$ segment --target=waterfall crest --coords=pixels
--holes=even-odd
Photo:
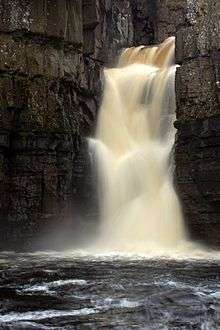
[[[140,251],[147,246],[174,247],[186,237],[180,205],[173,184],[173,179],[171,155],[175,137],[175,129],[173,125],[175,118],[175,67],[174,62],[175,40],[172,36],[159,46],[149,47],[142,46],[129,48],[123,51],[118,62],[118,67],[111,69],[105,69],[104,73],[105,79],[105,86],[102,104],[99,115],[96,135],[95,139],[90,139],[90,145],[96,150],[99,177],[98,181],[100,197],[101,211],[100,227],[97,236],[97,244],[108,249]]]

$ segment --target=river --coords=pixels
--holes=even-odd
[[[180,258],[175,260],[167,257],[153,258],[144,256],[120,255],[113,254],[105,255],[92,255],[80,253],[58,253],[52,252],[28,254],[4,252],[0,254],[0,267],[1,271],[0,286],[0,329],[125,329],[188,329],[196,329],[209,330],[220,329],[220,261],[213,258],[204,259]]]

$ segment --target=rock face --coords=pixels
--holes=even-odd
[[[95,96],[89,96],[88,85],[85,74],[82,46],[83,41],[82,8],[81,1],[11,1],[0,1],[1,16],[0,27],[0,50],[1,92],[0,103],[1,111],[0,124],[1,148],[0,152],[1,184],[0,210],[1,224],[1,243],[8,242],[9,246],[27,246],[33,239],[37,239],[45,231],[51,231],[52,225],[69,216],[69,211],[73,166],[73,162],[80,145],[81,131],[85,126],[90,117],[94,118],[93,108],[85,105],[96,103]]]
[[[213,246],[220,246],[220,238],[219,234],[220,228],[220,134],[220,87],[219,83],[220,77],[220,2],[217,0],[209,0],[207,1],[200,0],[196,1],[185,1],[185,23],[178,26],[177,33],[177,42],[176,57],[178,62],[181,66],[177,71],[176,92],[177,90],[177,121],[176,126],[178,130],[176,150],[176,163],[178,188],[182,199],[185,216],[191,236],[196,239],[207,243]]]
[[[0,87],[0,196],[0,248],[17,248],[42,247],[38,243],[40,238],[49,237],[54,228],[65,231],[74,226],[74,219],[78,219],[80,213],[91,218],[91,211],[94,217],[95,211],[90,209],[91,204],[95,204],[88,159],[89,155],[85,137],[94,132],[96,115],[102,88],[101,78],[103,65],[111,62],[121,48],[132,44],[134,35],[132,8],[130,1],[76,0],[0,0]]]
[[[102,88],[102,68],[106,65],[113,65],[121,48],[133,45],[156,43],[177,32],[177,61],[182,65],[177,74],[178,132],[176,155],[177,175],[177,183],[184,201],[186,217],[194,236],[198,238],[204,237],[209,241],[217,242],[217,224],[219,205],[218,175],[219,101],[218,83],[220,73],[218,0],[203,1],[171,0],[37,0],[0,0],[0,193],[0,248],[40,248],[43,243],[38,241],[43,237],[47,241],[54,229],[71,233],[82,218],[86,223],[97,218],[97,194],[93,185],[94,177],[90,164],[91,157],[85,137],[93,135]]]

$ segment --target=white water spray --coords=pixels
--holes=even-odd
[[[101,203],[101,222],[96,245],[104,249],[122,251],[144,251],[149,247],[153,249],[173,248],[186,238],[179,201],[173,186],[171,153],[175,137],[175,129],[173,125],[175,118],[175,71],[174,58],[175,38],[168,38],[164,43],[157,47],[146,48],[146,47],[129,48],[122,53],[117,68],[105,70],[105,87],[102,105],[99,114],[96,138],[90,140],[91,147],[95,148],[98,162],[100,199]]]

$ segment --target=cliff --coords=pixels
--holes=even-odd
[[[186,23],[178,26],[177,35],[177,44],[176,55],[177,61],[181,66],[177,71],[176,87],[177,95],[177,121],[176,126],[178,129],[176,151],[177,178],[180,195],[182,199],[185,216],[191,236],[195,239],[205,242],[213,246],[220,246],[220,240],[219,234],[220,228],[220,157],[220,88],[219,84],[220,76],[220,2],[217,0],[211,0],[205,1],[199,0],[186,3]]]
[[[1,221],[0,234],[0,248],[22,248],[39,247],[38,242],[41,237],[49,237],[55,228],[68,232],[70,227],[74,230],[79,218],[89,221],[97,218],[97,202],[95,189],[93,185],[94,175],[91,171],[90,158],[85,137],[93,135],[102,88],[102,67],[113,64],[119,51],[125,46],[156,43],[177,32],[177,61],[181,64],[177,76],[177,123],[178,131],[176,154],[177,178],[178,188],[182,196],[187,222],[195,238],[205,238],[209,241],[219,242],[216,232],[219,227],[218,216],[219,209],[218,160],[219,93],[216,83],[219,74],[218,1],[201,1],[159,0],[155,1],[143,0],[17,0],[0,0],[0,110],[0,217]]]
[[[112,61],[118,50],[127,45],[131,45],[133,41],[132,9],[129,1],[38,0],[0,0],[0,55],[1,88],[0,105],[1,109],[0,124],[0,217],[1,221],[0,240],[2,248],[28,248],[32,246],[38,247],[40,238],[52,236],[54,228],[68,231],[74,220],[78,219],[81,207],[84,218],[88,212],[90,218],[93,195],[88,151],[84,138],[94,132],[95,121],[101,93],[101,70],[104,64]]]

